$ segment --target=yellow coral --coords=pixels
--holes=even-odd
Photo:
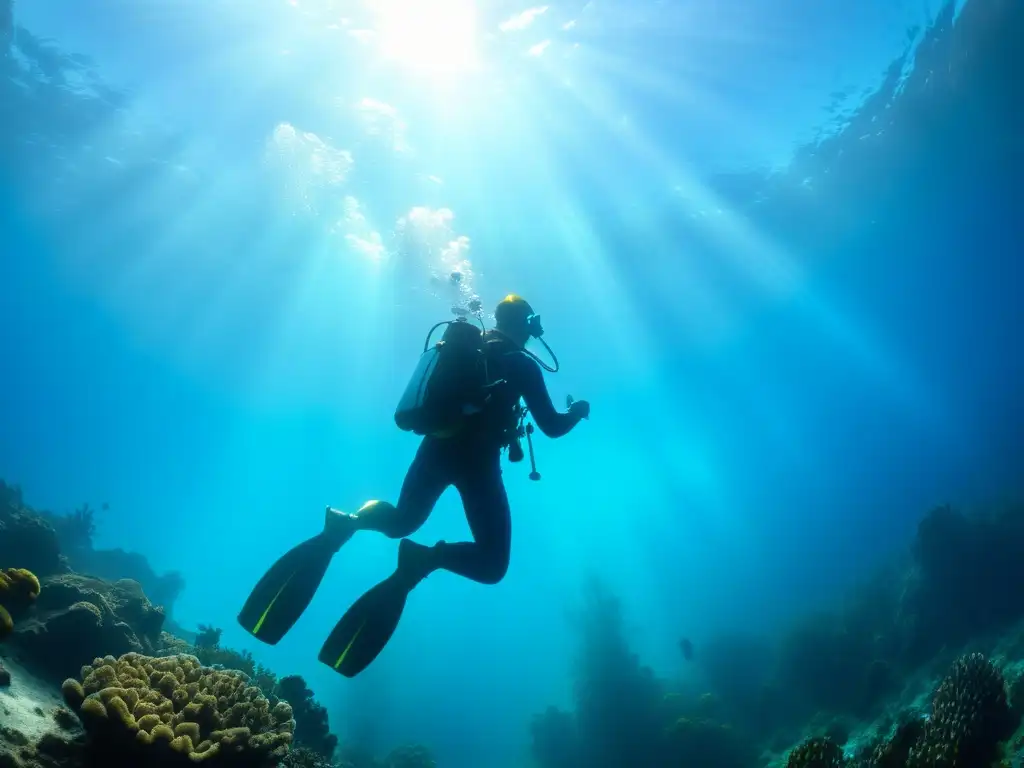
[[[13,631],[13,621],[9,613],[1,604],[0,606],[0,640],[2,640],[9,636]]]
[[[69,708],[73,711],[78,711],[85,699],[85,692],[81,685],[77,680],[71,679],[66,679],[62,685],[62,695]]]
[[[195,657],[186,655],[153,658],[131,652],[119,658],[98,658],[82,668],[82,683],[69,678],[61,688],[68,706],[77,713],[91,739],[95,759],[131,755],[138,765],[159,756],[163,765],[185,765],[209,761],[212,767],[229,760],[234,764],[243,752],[256,760],[279,761],[287,752],[295,725],[290,706],[282,702],[271,708],[269,701],[241,673],[203,668]]]
[[[0,572],[0,601],[5,602],[11,600],[20,603],[27,603],[35,600],[42,589],[38,578],[30,570],[10,568]]]

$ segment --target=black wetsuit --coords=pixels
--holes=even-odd
[[[558,412],[552,403],[539,365],[525,354],[502,345],[500,353],[488,355],[494,378],[502,378],[506,381],[483,414],[474,416],[460,433],[450,438],[424,437],[404,480],[397,506],[384,503],[367,515],[362,525],[393,538],[403,538],[412,534],[425,523],[441,495],[450,486],[455,486],[462,500],[474,542],[439,543],[436,548],[436,566],[481,583],[494,584],[503,579],[509,564],[511,540],[510,508],[501,473],[500,458],[512,410],[520,398],[524,399],[539,429],[548,437],[559,437],[568,433],[580,420],[576,414]]]

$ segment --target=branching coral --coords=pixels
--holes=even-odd
[[[195,645],[197,649],[214,649],[219,648],[219,644],[223,629],[201,624],[198,627],[199,631],[195,641]]]
[[[219,643],[223,630],[212,626],[200,624],[191,652],[205,665],[238,670],[253,678],[256,670],[256,663],[248,651],[237,651],[227,648],[222,648]]]
[[[63,515],[52,515],[50,520],[55,530],[62,552],[66,555],[71,555],[77,552],[91,550],[93,537],[96,531],[95,516],[96,511],[87,502],[71,513]],[[107,510],[107,505],[103,504],[103,509]]]
[[[98,658],[82,669],[82,681],[67,679],[62,688],[66,703],[78,715],[88,735],[91,764],[110,766],[184,766],[207,761],[213,766],[273,766],[287,754],[295,726],[290,705],[282,702],[274,706],[238,672],[203,668],[195,657],[184,655],[156,658],[130,653],[116,659],[112,657]]]
[[[1012,732],[1012,721],[1004,679],[999,670],[980,653],[963,656],[957,660],[936,691],[933,699],[931,717],[918,741],[910,751],[906,768],[970,768],[988,764],[995,756],[997,745]]]
[[[840,746],[829,737],[812,737],[791,751],[786,764],[787,768],[842,768],[847,764]]]

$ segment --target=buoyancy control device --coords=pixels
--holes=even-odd
[[[496,383],[489,381],[483,325],[478,326],[468,321],[464,315],[453,320],[438,322],[428,332],[423,352],[395,412],[395,422],[400,429],[420,435],[444,436],[452,433],[460,427],[466,417],[482,411]],[[431,335],[442,325],[447,325],[441,339],[434,345],[430,344]]]
[[[505,381],[497,376],[497,365],[492,371],[493,353],[488,352],[488,345],[505,346],[500,341],[488,340],[482,321],[470,322],[464,313],[454,319],[437,322],[428,332],[420,359],[396,409],[395,422],[400,429],[422,435],[445,437],[457,433],[467,418],[483,411]],[[507,432],[510,461],[521,461],[524,456],[519,440],[525,436],[529,445],[532,471],[530,479],[540,479],[535,466],[532,442],[533,424],[523,424],[528,410],[517,402],[512,416],[514,420]],[[557,372],[559,363],[548,345],[541,340],[556,365],[552,368],[528,350],[521,350],[550,372]],[[432,335],[440,326],[447,326],[439,341],[431,346]]]

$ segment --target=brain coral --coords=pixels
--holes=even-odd
[[[933,699],[931,716],[920,739],[910,751],[907,768],[972,768],[988,764],[994,755],[998,742],[1007,737],[1012,730],[1011,717],[1004,680],[998,669],[980,653],[974,653],[958,659],[937,690]]]
[[[40,592],[40,583],[38,579],[30,570],[10,568],[0,571],[0,604],[4,604],[9,608],[25,606],[35,600]]]
[[[18,614],[34,601],[40,592],[40,582],[32,572],[25,569],[18,569],[10,568],[5,570],[0,570],[0,641],[12,634],[14,623],[11,613]]]
[[[82,681],[67,679],[62,686],[67,705],[77,713],[89,737],[92,763],[105,766],[185,766],[200,762],[215,766],[274,766],[288,751],[295,725],[289,704],[282,702],[271,708],[268,699],[239,672],[202,667],[196,657],[184,655],[154,658],[131,652],[115,659],[110,655],[82,668]]]

